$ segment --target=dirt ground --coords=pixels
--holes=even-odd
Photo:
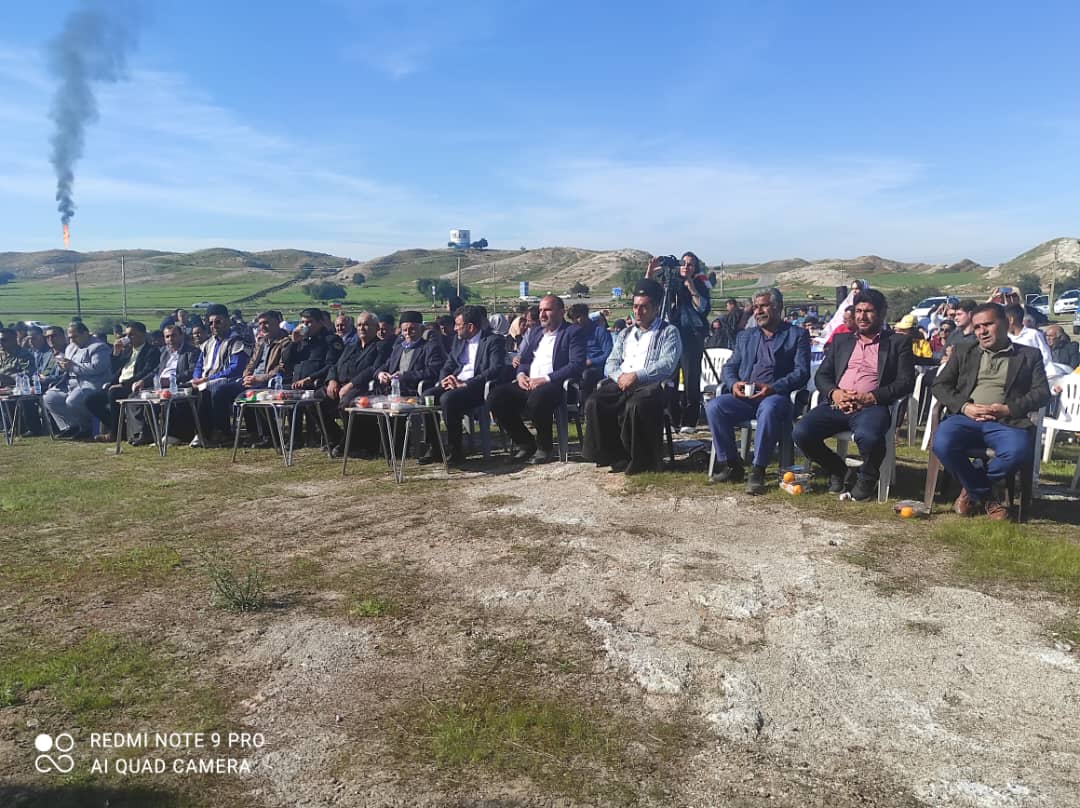
[[[277,620],[253,637],[238,634],[222,654],[242,670],[264,665],[270,672],[246,703],[246,722],[274,739],[252,783],[255,793],[270,805],[575,805],[574,797],[552,797],[528,782],[474,781],[458,786],[393,765],[384,717],[425,691],[438,691],[477,674],[478,639],[528,638],[542,648],[555,645],[584,665],[582,688],[613,711],[690,723],[698,728],[661,787],[643,801],[676,805],[940,805],[991,808],[1080,805],[1080,665],[1072,652],[1053,645],[1043,627],[1067,608],[1028,594],[993,596],[950,585],[890,588],[843,554],[870,536],[780,507],[733,496],[674,497],[666,493],[624,495],[621,479],[579,463],[454,484],[452,493],[413,494],[410,504],[381,495],[352,501],[339,524],[361,525],[317,546],[283,543],[278,553],[318,552],[329,565],[364,562],[399,571],[408,618],[343,629],[339,621],[316,615]],[[261,518],[275,525],[306,516],[270,502]],[[312,497],[331,493],[314,483]],[[372,525],[377,508],[385,529]],[[357,749],[343,765],[342,749]]]
[[[1054,644],[1045,627],[1076,608],[1030,591],[978,592],[949,577],[915,549],[878,572],[858,562],[858,552],[887,522],[863,529],[803,514],[788,502],[752,500],[723,485],[692,496],[628,491],[623,479],[586,464],[553,464],[525,471],[411,479],[402,486],[369,477],[307,479],[245,509],[243,534],[232,546],[273,569],[271,610],[234,618],[161,585],[127,599],[89,596],[66,618],[80,629],[111,625],[170,640],[236,694],[230,719],[267,737],[251,775],[232,782],[229,801],[260,806],[506,806],[661,805],[684,806],[968,806],[980,808],[1054,808],[1080,804],[1080,662],[1068,644]],[[445,766],[431,755],[424,717],[479,698],[509,698],[508,694],[567,703],[606,726],[618,753],[555,761],[538,776],[483,764]],[[369,620],[354,604],[359,596],[378,596],[386,613]],[[234,530],[235,518],[226,510],[209,518],[213,530]],[[6,710],[8,726],[33,712]],[[0,760],[17,755],[13,744],[3,743]]]

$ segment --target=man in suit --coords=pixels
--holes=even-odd
[[[455,338],[449,354],[440,371],[438,383],[431,392],[440,404],[446,427],[450,455],[449,462],[455,465],[464,463],[462,419],[468,411],[483,404],[486,383],[502,381],[507,366],[505,346],[502,336],[486,329],[487,311],[482,305],[464,305],[455,314]],[[434,440],[429,440],[427,452],[420,459],[421,464],[435,462]],[[428,422],[428,429],[434,429],[434,423]]]
[[[783,297],[776,288],[753,295],[753,317],[758,326],[738,333],[733,354],[721,368],[721,380],[727,393],[717,396],[706,405],[706,415],[719,467],[713,480],[739,482],[745,478],[744,464],[735,443],[734,430],[736,425],[756,418],[754,460],[746,490],[753,495],[765,493],[765,471],[777,443],[793,421],[793,408],[790,393],[804,387],[810,376],[810,345],[808,332],[783,320]]]
[[[541,300],[539,306],[540,327],[527,332],[520,352],[515,380],[495,386],[488,397],[489,409],[502,428],[507,431],[518,448],[513,459],[538,464],[549,462],[552,452],[552,426],[555,408],[562,402],[564,381],[580,379],[586,362],[587,334],[581,328],[566,322],[564,302],[558,296],[548,295]],[[535,439],[525,426],[523,418],[527,413],[536,428]]]
[[[219,303],[207,308],[207,317],[210,328],[210,335],[200,347],[201,354],[197,361],[191,386],[204,391],[198,402],[201,422],[208,425],[211,431],[208,441],[213,444],[226,443],[230,415],[234,398],[227,383],[241,379],[249,359],[249,353],[241,336],[235,333],[227,308]],[[191,444],[193,449],[203,445],[196,435]]]
[[[795,425],[794,441],[808,458],[822,467],[829,476],[829,492],[840,493],[847,487],[845,464],[835,452],[825,446],[825,439],[842,431],[851,431],[863,461],[850,492],[853,500],[866,501],[875,496],[881,462],[884,457],[891,424],[890,404],[912,393],[915,381],[914,361],[911,338],[885,329],[887,303],[883,294],[876,289],[864,289],[853,298],[856,333],[836,335],[830,344],[814,379],[822,402]]]
[[[157,364],[132,383],[132,395],[138,394],[141,390],[154,387],[155,381],[160,389],[168,389],[175,378],[177,387],[188,386],[191,382],[200,353],[187,339],[182,326],[174,323],[163,330],[165,345],[161,350]],[[147,445],[153,442],[152,434],[145,427],[142,408],[130,408],[126,411],[128,442],[134,446]],[[194,423],[187,407],[175,407],[170,417],[170,431],[177,440],[190,440],[194,432]]]
[[[92,336],[87,326],[80,321],[70,323],[68,330],[68,344],[64,351],[64,356],[57,360],[62,376],[53,388],[44,393],[43,400],[47,411],[60,429],[57,437],[63,439],[90,438],[93,415],[87,405],[88,399],[108,382],[112,371],[109,346]]]
[[[389,392],[391,383],[394,378],[398,379],[402,395],[415,396],[422,389],[431,387],[438,381],[440,371],[447,358],[440,340],[421,340],[423,318],[419,311],[404,311],[400,317],[400,335],[393,342],[388,356],[375,369],[375,378],[380,393],[385,394]]]
[[[115,430],[120,427],[118,422],[119,408],[118,401],[131,396],[134,383],[149,374],[157,367],[160,357],[160,351],[148,342],[146,325],[137,321],[132,321],[127,325],[122,338],[116,340],[112,347],[111,365],[113,372],[110,384],[105,388],[94,392],[87,400],[87,406],[101,422],[106,431],[94,438],[97,442],[112,443],[116,440]]]
[[[1004,480],[1023,464],[1033,463],[1029,413],[1045,405],[1050,394],[1042,358],[1037,349],[1010,341],[1006,313],[1000,304],[986,303],[977,307],[971,319],[977,343],[956,346],[949,361],[939,372],[933,386],[933,393],[950,414],[942,420],[934,434],[932,449],[946,470],[958,479],[963,488],[953,507],[961,515],[972,515],[982,509],[991,519],[1004,520],[1010,516],[1003,500]],[[984,466],[974,467],[969,455],[987,448],[993,449],[994,457]]]
[[[679,330],[659,316],[665,290],[652,279],[644,279],[636,285],[632,299],[633,325],[619,332],[605,366],[605,377],[585,404],[586,429],[583,448],[583,458],[600,466],[610,466],[613,473],[633,474],[662,468],[662,428],[665,399],[664,383],[670,379],[679,365],[682,348]]]

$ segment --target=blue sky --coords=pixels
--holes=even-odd
[[[1075,3],[805,2],[709,3],[327,0],[280,4],[161,0],[141,4],[144,18],[126,82],[97,88],[101,119],[87,129],[86,153],[76,168],[72,249],[308,248],[363,259],[401,248],[443,246],[450,228],[465,226],[497,247],[635,247],[657,253],[695,250],[709,263],[877,254],[904,260],[951,261],[964,257],[995,264],[1053,236],[1079,235],[1080,112],[1075,45],[1080,9]],[[78,3],[9,1],[0,33],[0,250],[36,250],[59,246],[47,116],[56,83],[46,69],[44,47]]]

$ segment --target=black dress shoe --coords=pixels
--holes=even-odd
[[[418,465],[428,465],[439,461],[435,453],[428,451],[430,452],[426,452],[418,458]]]
[[[853,500],[860,502],[868,501],[877,496],[878,481],[869,479],[860,476],[856,481],[850,492]]]
[[[548,463],[552,461],[552,454],[550,451],[542,450],[537,450],[526,461],[528,465],[540,465]]]
[[[75,440],[80,436],[81,432],[78,427],[69,427],[60,431],[56,434],[56,438],[60,440]]]
[[[845,476],[843,475],[830,473],[828,476],[828,493],[839,494],[845,490]]]
[[[536,448],[529,448],[521,448],[515,452],[512,459],[516,462],[523,462],[527,461],[537,453]]]
[[[463,450],[459,449],[457,450],[452,450],[449,456],[448,461],[449,465],[460,467],[466,464],[466,456]]]
[[[618,460],[611,463],[610,466],[609,473],[621,473],[625,471],[629,465],[629,461],[625,460]]]
[[[741,459],[733,461],[727,461],[721,465],[720,469],[712,476],[713,480],[719,482],[733,482],[737,483],[745,480],[745,467]]]
[[[746,493],[753,495],[760,495],[765,493],[767,489],[765,481],[765,467],[760,465],[752,465],[750,474],[746,484]]]
[[[134,447],[149,445],[154,442],[151,437],[145,436],[140,432],[129,439],[129,444]]]

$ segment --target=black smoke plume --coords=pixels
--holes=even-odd
[[[50,159],[57,176],[56,200],[63,224],[67,225],[76,211],[73,199],[74,165],[83,155],[85,127],[98,119],[98,109],[93,88],[94,83],[115,83],[126,76],[126,57],[135,45],[135,19],[119,15],[120,9],[128,4],[111,4],[107,7],[85,3],[69,15],[62,31],[48,46],[48,59],[50,70],[60,83],[54,98],[50,116],[57,126],[51,140],[52,150]]]

